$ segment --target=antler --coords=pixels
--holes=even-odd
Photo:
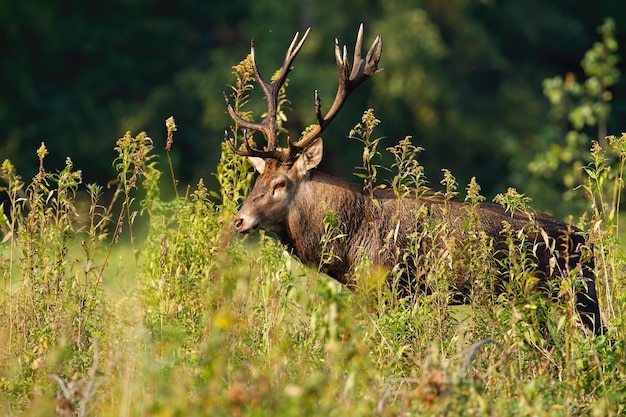
[[[310,27],[305,33],[301,40],[296,44],[300,33],[296,34],[287,52],[280,75],[273,83],[267,83],[261,76],[254,58],[254,44],[251,48],[251,53],[255,77],[263,90],[268,103],[268,115],[266,121],[262,123],[249,122],[241,117],[234,109],[225,94],[226,104],[230,115],[236,123],[245,128],[263,132],[267,139],[267,145],[264,150],[252,149],[246,138],[245,150],[237,149],[230,139],[226,138],[233,151],[242,156],[252,156],[276,159],[283,161],[294,161],[300,152],[312,144],[314,140],[318,138],[336,116],[352,91],[369,78],[382,70],[378,65],[382,52],[382,36],[377,36],[367,53],[364,60],[361,55],[363,40],[363,24],[359,29],[355,46],[354,59],[351,70],[349,62],[346,45],[341,50],[337,39],[335,39],[335,56],[339,74],[339,86],[333,104],[326,114],[322,117],[321,102],[317,89],[315,92],[315,108],[317,125],[295,144],[288,140],[288,146],[286,150],[277,150],[276,117],[279,91],[285,81],[292,64],[308,35]]]
[[[346,45],[341,50],[337,39],[335,39],[335,56],[339,74],[339,83],[337,92],[335,98],[331,107],[326,114],[322,118],[321,103],[317,89],[315,92],[315,108],[317,125],[302,138],[297,142],[293,144],[289,142],[288,150],[291,158],[295,157],[298,153],[305,149],[317,138],[318,138],[336,116],[346,101],[351,92],[369,78],[382,70],[378,65],[382,52],[382,38],[379,34],[373,42],[364,59],[361,55],[363,40],[363,24],[360,24],[355,46],[354,61],[350,71]]]

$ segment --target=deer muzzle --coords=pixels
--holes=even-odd
[[[233,220],[232,224],[233,230],[239,233],[247,233],[253,230],[257,227],[257,223],[253,219],[246,215],[241,213],[238,213]]]

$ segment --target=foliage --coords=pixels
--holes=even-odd
[[[626,340],[624,271],[626,262],[620,247],[619,213],[626,148],[626,136],[608,138],[609,148],[593,147],[583,184],[592,209],[577,221],[590,241],[589,253],[596,261],[597,286],[607,335],[589,336],[580,328],[573,302],[577,284],[575,271],[566,271],[547,293],[534,292],[536,282],[524,232],[505,228],[509,256],[500,261],[508,267],[509,281],[496,293],[491,241],[482,232],[478,207],[485,199],[475,178],[466,185],[466,216],[441,222],[418,210],[416,220],[424,223],[394,271],[378,270],[363,258],[357,268],[358,278],[368,283],[353,293],[322,274],[323,264],[311,269],[300,264],[273,238],[263,233],[234,238],[230,224],[237,206],[249,191],[252,177],[249,164],[223,143],[216,175],[222,192],[211,194],[201,179],[194,188],[164,199],[163,184],[177,184],[177,178],[162,179],[162,171],[173,173],[173,158],[166,158],[168,168],[160,170],[154,142],[145,133],[127,133],[116,142],[114,198],[109,206],[101,206],[102,188],[94,184],[82,185],[83,175],[68,158],[64,168],[52,174],[46,170],[47,146],[38,148],[39,171],[27,185],[8,159],[0,167],[7,201],[0,213],[0,269],[4,283],[0,297],[0,412],[7,415],[180,415],[199,416],[282,415],[427,415],[577,415],[622,416],[626,399]],[[428,193],[424,171],[417,159],[421,151],[407,137],[389,150],[395,177],[388,183],[400,200]],[[358,130],[366,150],[363,180],[373,193],[378,163],[377,140],[371,140],[376,121],[373,112],[367,112]],[[421,269],[425,291],[404,299],[384,282],[412,262]],[[342,238],[342,220],[330,212],[325,222],[323,262],[332,259],[334,242]],[[235,68],[234,106],[243,107],[248,98],[249,70],[245,61]],[[467,306],[457,306],[449,285],[459,275],[473,283]],[[527,196],[512,189],[497,199],[506,207],[531,212]],[[449,170],[444,170],[440,197],[447,201],[457,196],[459,185]],[[173,148],[177,123],[171,118],[166,122],[168,151]],[[236,126],[227,134],[237,147],[250,138]],[[466,239],[451,239],[454,228],[466,229]],[[140,215],[146,220],[146,231],[139,228]],[[459,259],[448,255],[457,248]]]
[[[104,265],[99,265],[94,261],[103,255],[102,241],[107,235],[105,228],[109,221],[110,209],[100,205],[101,189],[94,185],[87,186],[89,211],[79,216],[80,202],[76,192],[82,181],[82,172],[74,170],[72,161],[68,158],[64,169],[57,173],[46,172],[44,160],[49,151],[43,143],[37,152],[39,159],[39,171],[28,186],[24,183],[9,160],[3,161],[1,176],[7,185],[8,204],[3,212],[2,271],[4,284],[2,294],[2,332],[6,340],[3,352],[3,375],[0,383],[3,391],[17,400],[17,404],[25,402],[33,386],[47,380],[47,374],[54,372],[68,376],[83,372],[88,364],[92,339],[106,335],[103,319],[108,313],[107,303],[103,296],[102,283]]]
[[[397,146],[386,148],[394,157],[394,161],[392,167],[395,171],[391,185],[397,198],[409,194],[414,190],[426,189],[426,180],[423,167],[418,163],[418,155],[424,149],[414,146],[411,142],[411,137],[408,136],[398,142]]]
[[[212,202],[202,180],[193,191],[169,201],[161,201],[152,141],[144,134],[126,135],[117,142],[120,205],[108,207],[99,206],[99,187],[90,184],[88,208],[76,208],[81,177],[70,162],[60,173],[50,174],[44,168],[45,146],[38,153],[42,163],[39,173],[27,187],[7,160],[1,169],[10,203],[3,212],[2,272],[4,279],[2,330],[6,346],[0,364],[4,414],[50,415],[55,408],[61,416],[65,406],[81,415],[253,415],[264,414],[299,415],[418,413],[424,415],[535,415],[539,410],[548,415],[576,414],[619,415],[624,401],[624,337],[623,256],[619,250],[616,211],[620,202],[599,200],[613,184],[605,181],[605,152],[596,152],[588,171],[588,193],[599,197],[588,219],[598,262],[598,283],[605,319],[611,329],[606,337],[585,337],[577,325],[567,286],[551,301],[531,290],[533,280],[517,236],[510,241],[510,282],[504,293],[496,297],[490,282],[489,242],[481,233],[474,210],[483,199],[475,182],[468,185],[468,216],[463,226],[475,231],[463,247],[470,262],[462,266],[475,282],[471,304],[455,308],[447,286],[452,272],[436,247],[424,254],[421,265],[427,272],[429,291],[410,299],[399,299],[383,285],[352,294],[315,270],[304,268],[273,239],[261,233],[259,244],[232,237],[229,225],[233,207],[247,189],[251,178],[228,147],[224,147],[219,172],[225,194],[221,203]],[[422,170],[413,158],[418,150],[405,140],[392,150],[400,178],[396,182],[400,198],[412,198],[402,186],[422,183]],[[137,209],[149,216],[146,238],[119,243],[121,226],[135,228],[135,195],[140,195]],[[328,244],[342,235],[339,219],[328,219]],[[626,160],[625,137],[609,139],[620,161]],[[425,223],[425,235],[443,234],[452,224]],[[523,195],[509,193],[504,201],[513,208],[528,204]],[[365,260],[359,271],[376,282],[387,273],[369,269]],[[132,269],[116,269],[110,265],[115,253]],[[457,183],[448,173],[446,195],[452,197]],[[543,331],[547,319],[549,338]]]
[[[602,148],[607,149],[607,122],[610,114],[613,97],[611,90],[618,81],[620,72],[617,66],[619,59],[617,53],[618,45],[615,33],[615,21],[607,18],[598,30],[602,40],[595,43],[585,54],[580,64],[586,77],[582,82],[576,81],[576,75],[570,72],[564,77],[558,76],[544,80],[544,93],[551,103],[553,116],[558,121],[566,119],[571,128],[565,136],[565,144],[555,140],[544,152],[538,154],[529,165],[530,172],[545,177],[556,177],[567,190],[563,195],[568,202],[577,197],[570,189],[582,184],[584,177],[582,168],[587,161],[588,152],[592,139],[598,142]],[[594,133],[590,134],[591,127],[597,128]]]

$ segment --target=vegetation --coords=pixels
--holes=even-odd
[[[586,232],[596,263],[597,287],[607,334],[587,337],[578,322],[573,302],[577,284],[576,273],[565,274],[549,293],[536,293],[530,260],[518,246],[524,237],[511,230],[508,264],[510,280],[503,294],[494,294],[488,256],[490,241],[481,235],[473,207],[487,199],[475,178],[461,182],[445,169],[439,193],[444,199],[463,197],[468,205],[467,219],[469,263],[461,266],[474,285],[470,305],[455,306],[448,285],[459,266],[446,264],[435,248],[422,256],[429,292],[402,300],[384,282],[390,271],[375,269],[363,258],[357,268],[362,288],[353,294],[320,272],[332,255],[333,240],[342,239],[341,219],[328,212],[322,244],[327,249],[318,268],[305,268],[268,234],[237,236],[231,230],[232,217],[252,186],[253,172],[246,159],[235,156],[219,134],[221,150],[212,188],[201,179],[192,187],[182,188],[176,175],[178,137],[185,132],[169,117],[162,142],[130,131],[116,142],[111,162],[116,176],[104,186],[84,180],[91,177],[68,157],[60,169],[47,167],[51,154],[60,150],[42,143],[35,153],[39,165],[28,182],[8,158],[0,166],[4,202],[0,206],[0,411],[3,415],[196,416],[282,415],[286,416],[497,415],[574,415],[619,416],[626,412],[626,296],[620,210],[626,154],[626,134],[584,144],[582,129],[609,125],[609,81],[590,91],[566,79],[544,84],[558,117],[568,117],[574,124],[576,139],[552,154],[537,152],[533,167],[539,175],[562,182],[569,174],[568,161],[578,160],[582,170],[571,183],[585,199],[582,214],[569,220]],[[424,153],[409,137],[388,145],[378,134],[387,119],[368,109],[348,135],[362,146],[362,163],[354,174],[369,192],[386,185],[400,198],[412,198],[409,189],[426,189],[428,174],[419,160]],[[234,105],[251,118],[255,110],[249,65],[244,61],[235,68]],[[605,41],[607,56],[600,47],[589,52],[609,59],[590,62],[588,80],[614,76],[615,55],[612,41]],[[403,14],[381,2],[378,6],[390,20],[378,21],[380,27],[400,27],[399,21],[428,22],[428,14]],[[410,110],[425,124],[440,105],[415,100],[415,108],[393,108],[392,122]],[[510,209],[530,210],[530,198],[512,188],[494,200]],[[433,57],[441,52],[436,27],[427,25],[430,42],[420,53]],[[576,125],[580,109],[596,99],[595,114]],[[426,221],[423,233],[439,234],[451,225]],[[555,102],[554,95],[576,93],[571,107]],[[234,126],[227,134],[237,143],[248,133]],[[398,95],[412,90],[423,78],[409,78],[414,84],[394,90]],[[460,16],[457,7],[441,19],[450,23]],[[479,120],[463,129],[486,131]],[[419,248],[410,248],[404,258],[408,264]],[[611,25],[607,22],[601,35],[611,38]],[[436,101],[437,82],[428,96]],[[396,104],[414,99],[397,95]],[[458,141],[470,135],[459,131]],[[392,168],[386,180],[383,167]],[[261,13],[264,2],[254,5]]]
[[[145,133],[127,134],[116,142],[116,198],[106,207],[100,201],[102,189],[93,183],[81,188],[81,174],[68,158],[64,169],[53,174],[45,168],[46,146],[38,149],[39,171],[30,183],[25,183],[7,159],[1,167],[8,201],[3,208],[0,268],[4,281],[1,304],[0,404],[4,415],[100,415],[401,415],[622,415],[626,394],[623,374],[626,369],[623,276],[625,261],[619,246],[619,201],[626,151],[626,136],[608,138],[609,148],[593,147],[584,186],[590,198],[591,210],[576,222],[588,230],[597,262],[598,286],[607,335],[587,338],[578,324],[573,304],[574,277],[564,276],[551,297],[531,291],[534,280],[525,256],[508,258],[512,278],[504,294],[495,296],[484,257],[490,242],[479,234],[469,234],[472,263],[464,266],[475,282],[470,306],[453,307],[448,284],[454,271],[434,251],[423,257],[430,293],[400,300],[382,281],[388,272],[369,268],[366,258],[358,268],[364,290],[351,293],[316,270],[304,268],[271,237],[264,234],[243,239],[233,236],[229,222],[251,186],[252,170],[224,144],[217,173],[221,193],[212,195],[202,182],[169,200],[161,199],[162,173],[154,156],[154,143]],[[394,156],[395,179],[389,183],[400,198],[410,198],[406,187],[424,187],[424,172],[414,157],[421,151],[406,138],[388,151]],[[367,187],[375,187],[377,140],[371,138],[378,121],[370,110],[352,132],[366,148],[360,175]],[[246,103],[248,78],[245,63],[235,68],[239,78],[234,88],[238,107]],[[329,213],[324,239],[332,252],[332,240],[341,239],[340,222]],[[510,207],[527,208],[527,198],[512,190],[497,199]],[[484,200],[474,180],[467,187],[468,208]],[[446,171],[444,198],[456,195],[457,181]],[[176,123],[167,119],[168,150],[173,144]],[[136,224],[137,215],[146,217],[147,227],[142,236]],[[425,233],[436,233],[447,225],[426,223]],[[466,228],[477,227],[470,208]],[[609,156],[620,161],[612,171],[608,165]],[[174,172],[169,158],[167,172]]]

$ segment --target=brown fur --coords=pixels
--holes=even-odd
[[[435,196],[411,196],[397,200],[391,190],[378,190],[373,197],[359,186],[313,169],[321,158],[321,149],[306,153],[292,165],[282,165],[279,161],[268,159],[257,166],[261,173],[250,196],[233,221],[234,230],[244,233],[259,228],[274,232],[303,263],[310,266],[320,266],[323,249],[321,241],[328,212],[334,213],[342,222],[340,231],[346,237],[333,241],[333,258],[324,268],[324,272],[349,287],[358,286],[358,277],[353,274],[355,267],[364,254],[375,265],[393,268],[401,259],[403,251],[418,237],[425,251],[448,243],[445,239],[429,237],[424,231],[424,224],[433,219],[447,225],[448,235],[460,243],[468,236],[462,225],[470,213],[468,204]],[[572,271],[577,266],[586,285],[577,295],[577,306],[584,324],[594,332],[601,333],[602,329],[594,281],[593,259],[581,259],[585,240],[579,231],[559,220],[541,213],[507,213],[502,206],[491,204],[481,204],[476,208],[477,218],[481,229],[491,242],[494,267],[508,256],[507,233],[502,233],[507,223],[513,232],[524,230],[529,243],[528,250],[535,261],[538,277],[543,281],[562,276],[560,271]],[[412,276],[404,276],[400,283],[409,294],[420,289],[420,256],[410,268]],[[458,281],[451,284],[457,292],[468,293],[471,283],[463,273],[458,273]],[[506,279],[505,270],[496,275],[502,280]],[[448,256],[455,257],[453,251],[444,251]],[[549,245],[556,249],[551,252]]]

